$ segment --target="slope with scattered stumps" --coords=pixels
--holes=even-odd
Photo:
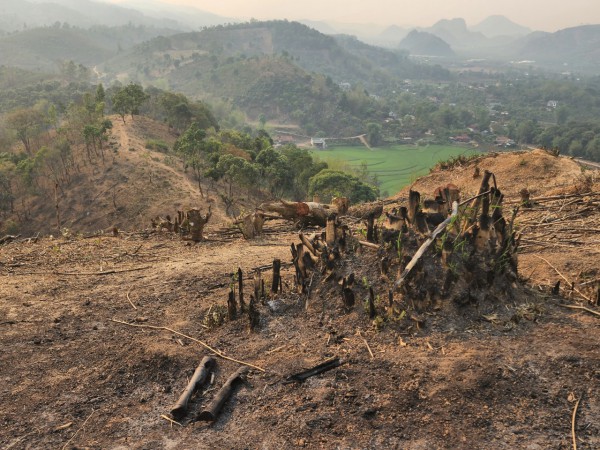
[[[213,191],[205,192],[205,197],[201,196],[197,183],[188,172],[184,171],[183,163],[176,157],[147,148],[149,142],[161,142],[171,147],[177,137],[167,126],[142,116],[127,117],[125,123],[117,116],[110,116],[113,126],[111,131],[104,161],[99,160],[93,165],[83,166],[68,185],[61,188],[57,194],[60,227],[63,232],[91,234],[100,231],[107,231],[113,227],[130,231],[149,227],[151,217],[173,215],[180,209],[198,208],[205,209],[212,205],[212,225],[219,225],[227,220],[224,209],[217,194]],[[20,233],[24,236],[52,233],[58,233],[56,199],[52,193],[30,197],[26,204],[28,220],[20,222]]]
[[[491,233],[480,248],[474,229],[489,221],[463,222],[472,211],[463,207],[461,219],[451,219],[407,279],[408,287],[392,288],[429,235],[430,222],[414,220],[404,230],[380,231],[380,240],[365,232],[367,219],[394,208],[410,207],[407,192],[378,205],[355,206],[324,229],[304,229],[302,237],[288,223],[267,221],[264,235],[248,242],[232,232],[211,232],[206,240],[195,245],[167,233],[129,233],[85,239],[69,236],[8,242],[0,247],[0,317],[2,374],[0,448],[127,448],[348,448],[459,449],[570,448],[575,438],[579,448],[598,448],[600,402],[595,387],[600,379],[598,308],[580,295],[592,296],[591,271],[575,277],[558,252],[578,252],[568,264],[579,264],[599,249],[588,232],[599,219],[597,173],[584,172],[572,161],[537,152],[495,155],[458,163],[418,180],[413,187],[428,201],[435,187],[451,183],[461,188],[462,203],[480,190],[486,169],[492,173],[503,196],[502,216],[522,234],[516,251],[518,272],[513,275],[514,259],[494,272],[478,273],[478,261],[505,261]],[[208,377],[189,401],[186,414],[171,415],[171,410],[203,356],[215,356],[214,377]],[[228,378],[242,366],[249,370],[212,422],[202,420]],[[521,188],[530,190],[530,204],[512,220],[512,206],[521,203]],[[552,249],[533,274],[523,266],[547,248]],[[552,289],[560,276],[549,264],[575,283],[574,290]],[[555,242],[561,228],[575,227],[581,235]],[[468,275],[478,284],[469,297],[461,295]],[[281,283],[272,281],[273,260],[281,260]],[[452,251],[467,258],[456,261],[440,241],[453,242]],[[457,273],[445,291],[443,273]],[[240,312],[239,281],[243,283],[244,311]],[[433,220],[428,212],[417,210],[413,216]],[[498,192],[493,190],[490,206],[497,205]],[[292,262],[291,243],[296,255],[305,255]],[[490,296],[482,286],[491,279]],[[479,212],[490,192],[480,197]],[[528,240],[544,244],[537,251]],[[473,179],[476,164],[480,169],[479,178]]]

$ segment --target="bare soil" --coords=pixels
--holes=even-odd
[[[289,244],[299,241],[295,230],[283,224],[268,223],[266,229],[279,230],[248,243],[214,223],[208,228],[207,241],[193,245],[166,233],[135,232],[88,238],[65,236],[10,243],[0,247],[0,381],[0,448],[233,449],[331,448],[350,449],[390,448],[407,449],[572,449],[572,414],[578,399],[575,427],[578,449],[600,449],[600,333],[600,317],[563,307],[582,299],[574,292],[563,291],[563,298],[548,293],[560,275],[534,255],[542,256],[575,282],[584,295],[594,294],[580,284],[598,274],[598,233],[586,233],[565,243],[548,236],[539,237],[542,246],[525,248],[521,261],[523,279],[536,267],[527,286],[518,286],[519,295],[491,304],[447,307],[424,314],[423,326],[406,326],[406,321],[388,322],[380,329],[374,327],[362,305],[368,290],[363,286],[357,289],[357,306],[350,312],[343,311],[340,293],[330,286],[315,284],[309,305],[293,288],[293,273],[288,267],[283,271],[284,291],[260,306],[260,329],[250,333],[246,316],[212,327],[208,321],[225,306],[232,273],[240,266],[246,275],[246,297],[250,296],[252,269],[270,265],[274,258],[290,262]],[[160,417],[169,412],[202,357],[211,353],[200,343],[170,331],[147,326],[166,327],[205,343],[230,357],[258,366],[234,395],[215,424],[184,420],[181,427]],[[533,197],[551,192],[572,192],[580,173],[563,159],[550,160],[558,171],[535,182],[545,184]],[[496,173],[509,201],[517,200],[518,185],[510,176],[520,177],[521,163],[506,162],[506,173],[501,172],[503,155],[478,163]],[[191,406],[192,414],[206,404],[239,364],[219,357],[213,383],[198,393]],[[591,208],[598,197],[585,197],[581,203],[559,204],[552,211],[560,219],[570,214],[583,224],[598,223],[599,210]],[[343,358],[343,366],[300,383],[284,384],[286,376],[335,356]],[[347,262],[381,292],[384,285],[378,274],[374,252],[367,250]],[[422,192],[445,182],[467,183],[473,169],[465,166],[445,175],[464,170],[463,178],[448,179],[438,173],[417,182]],[[517,217],[526,223],[542,223],[549,210],[541,203]],[[532,163],[546,155],[522,155]],[[268,290],[270,272],[264,272]]]

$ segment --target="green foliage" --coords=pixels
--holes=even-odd
[[[370,146],[375,147],[379,146],[382,142],[382,126],[377,123],[367,123],[367,141],[369,142]]]
[[[248,189],[254,185],[259,175],[259,171],[257,166],[240,157],[234,156],[230,154],[225,154],[220,157],[215,169],[222,176],[227,178],[231,187],[234,181],[239,187]]]
[[[34,150],[32,146],[32,139],[41,132],[44,120],[42,114],[38,111],[32,108],[22,108],[11,112],[6,117],[6,123],[8,127],[14,131],[18,139],[23,143],[26,154],[33,154]]]
[[[142,85],[132,83],[127,86],[120,89],[112,96],[112,109],[117,113],[125,120],[125,115],[129,113],[132,117],[136,114],[138,114],[141,106],[149,97],[144,91]]]
[[[416,147],[412,145],[397,145],[376,148],[370,151],[363,146],[345,147],[332,147],[326,150],[313,151],[313,155],[317,155],[321,159],[327,162],[331,168],[350,172],[369,184],[374,184],[373,178],[377,175],[377,180],[380,184],[381,192],[391,194],[398,192],[401,188],[411,183],[416,177],[427,174],[431,168],[439,161],[465,154],[465,158],[479,153],[474,150],[466,149],[462,147],[433,145],[426,147]],[[362,179],[361,167],[365,163],[371,181]]]
[[[348,197],[351,203],[356,203],[372,201],[376,200],[379,194],[379,190],[375,187],[364,183],[354,176],[343,172],[327,169],[320,172],[311,178],[309,184],[309,195],[319,195],[323,201],[328,202],[334,197]]]
[[[150,139],[146,141],[145,148],[163,153],[169,153],[169,145],[165,142],[161,140],[155,139]]]

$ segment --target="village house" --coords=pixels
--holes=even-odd
[[[323,149],[327,148],[327,144],[325,139],[323,138],[318,138],[314,137],[312,138],[311,139],[311,145],[315,148],[319,149]]]

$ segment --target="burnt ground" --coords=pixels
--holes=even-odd
[[[426,314],[422,329],[391,321],[376,331],[361,304],[368,291],[359,286],[356,307],[348,314],[341,309],[341,297],[326,287],[316,286],[309,306],[292,290],[292,271],[284,270],[284,292],[260,308],[260,329],[249,333],[246,317],[211,328],[207,319],[226,303],[230,273],[241,266],[244,271],[270,264],[275,257],[290,261],[288,245],[298,239],[292,230],[249,242],[209,234],[211,240],[193,246],[164,234],[135,234],[112,237],[46,239],[3,246],[0,261],[0,329],[1,335],[0,448],[39,448],[208,448],[398,448],[402,449],[463,448],[526,449],[571,448],[571,416],[577,399],[581,399],[575,423],[579,449],[600,448],[600,404],[597,392],[600,385],[600,317],[560,307],[561,300],[536,287],[525,288],[521,297],[495,305],[456,307]],[[197,342],[164,330],[127,326],[111,319],[142,326],[165,326],[207,343],[227,355],[263,368],[265,372],[253,370],[215,423],[191,422],[180,428],[164,419],[202,357],[210,353]],[[286,376],[337,355],[346,362],[340,367],[298,384],[284,384]],[[193,412],[205,404],[239,364],[219,358],[213,384],[199,393],[192,406]],[[369,254],[356,257],[366,263],[366,276],[371,276]]]
[[[581,304],[582,297],[563,280],[560,297],[549,294],[553,285],[564,275],[583,294],[591,298],[600,270],[598,173],[583,172],[574,162],[538,151],[475,160],[417,180],[415,187],[425,194],[447,181],[459,185],[465,197],[478,190],[472,175],[475,164],[495,172],[506,196],[506,216],[524,183],[535,198],[556,196],[520,210],[516,221],[523,233],[519,260],[521,282],[485,303],[460,307],[451,303],[420,314],[419,323],[387,316],[382,300],[377,303],[378,314],[386,319],[375,327],[362,306],[370,283],[383,298],[387,291],[379,275],[374,251],[366,250],[349,258],[347,269],[358,273],[357,304],[350,313],[343,310],[338,287],[315,282],[309,304],[293,290],[293,274],[288,265],[283,272],[284,292],[260,307],[260,327],[250,333],[246,316],[216,325],[222,320],[232,273],[241,267],[247,277],[246,301],[251,289],[251,270],[269,266],[275,257],[290,262],[289,245],[299,239],[291,226],[267,224],[268,235],[248,243],[216,223],[209,225],[208,241],[192,245],[165,233],[121,232],[118,238],[101,235],[85,238],[68,231],[57,238],[23,239],[0,246],[0,448],[180,449],[383,448],[414,449],[572,449],[572,413],[579,399],[575,425],[578,449],[600,449],[600,344],[600,317],[563,306]],[[192,412],[180,427],[160,417],[167,414],[203,356],[211,354],[198,340],[233,358],[258,366],[234,395],[215,424],[189,421],[191,416],[205,405],[239,364],[219,357],[213,382],[198,393],[191,406]],[[286,376],[336,356],[345,360],[342,366],[298,384],[284,384]],[[150,326],[170,328],[188,337]],[[165,203],[155,211],[174,209]],[[409,305],[399,304],[400,310],[409,311]],[[263,272],[269,286],[270,271]]]

